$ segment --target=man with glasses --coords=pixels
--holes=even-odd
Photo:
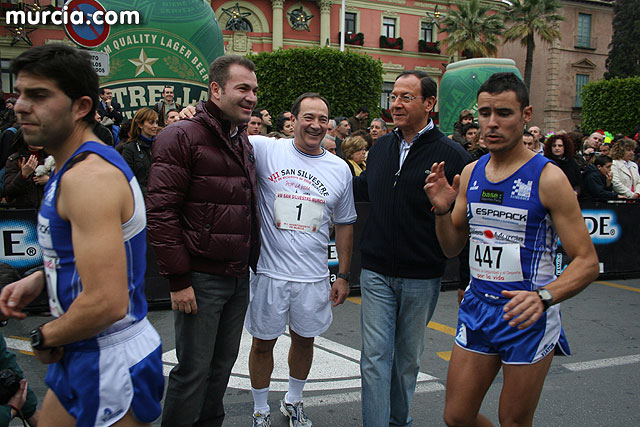
[[[463,147],[442,134],[430,118],[430,113],[436,104],[437,85],[424,71],[404,71],[396,80],[391,97],[391,113],[396,127],[393,131],[379,137],[369,152],[366,170],[358,177],[354,177],[354,192],[357,200],[371,202],[370,211],[361,242],[362,342],[361,370],[362,378],[362,413],[364,426],[411,425],[409,411],[420,367],[419,362],[424,346],[425,330],[436,306],[446,259],[440,248],[435,232],[435,217],[430,203],[422,188],[434,162],[446,161],[445,174],[450,183],[471,159]]]

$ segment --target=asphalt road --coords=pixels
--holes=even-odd
[[[562,304],[563,323],[573,353],[572,357],[555,357],[539,403],[534,422],[537,426],[640,426],[640,412],[637,408],[640,372],[640,330],[639,326],[640,280],[607,282],[597,281],[579,295]],[[313,367],[304,395],[306,412],[316,426],[361,426],[359,381],[360,315],[359,297],[355,296],[334,311],[334,321],[330,330],[317,340]],[[442,426],[447,367],[457,318],[456,292],[440,292],[440,299],[431,324],[426,329],[427,338],[417,390],[412,407],[414,426]],[[245,335],[225,399],[227,415],[224,426],[249,426],[251,422],[252,400],[249,387],[247,363],[250,338]],[[30,348],[25,338],[32,327],[47,320],[41,316],[31,316],[23,322],[11,321],[8,326],[0,330],[8,341],[9,347],[19,351],[18,359],[39,399],[43,397],[46,390],[43,380],[46,368],[29,353]],[[269,400],[272,410],[272,426],[277,427],[288,425],[276,406],[285,393],[288,375],[286,364],[289,337],[280,338],[276,348],[276,363]],[[174,361],[173,315],[167,309],[149,312],[149,318],[163,338],[165,371],[169,371]],[[502,383],[500,374],[484,399],[482,412],[497,424],[498,401]]]

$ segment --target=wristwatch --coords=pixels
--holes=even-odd
[[[536,291],[542,302],[544,306],[544,311],[546,311],[553,303],[553,297],[550,291],[546,290],[548,289],[540,288],[542,289],[537,289]]]
[[[44,324],[42,324],[30,332],[30,340],[32,348],[36,350],[44,350],[48,348],[44,346],[44,338],[41,329]]]
[[[339,273],[336,275],[338,279],[339,278],[343,279],[348,282],[350,281],[350,275],[349,273],[345,274],[343,273]]]

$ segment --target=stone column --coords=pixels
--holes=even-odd
[[[553,130],[559,130],[558,125],[559,125],[560,97],[561,83],[559,74],[560,70],[559,63],[560,43],[557,39],[551,44],[547,58],[546,71],[546,80],[544,83],[546,89],[545,94],[543,125],[546,132]],[[534,77],[532,80],[532,90],[535,90],[533,86]],[[540,123],[539,119],[535,122]]]
[[[331,0],[320,0],[321,21],[320,38],[320,46],[323,47],[327,46],[327,40],[331,41],[330,40],[331,33],[330,35],[331,22],[330,18],[331,8],[332,3]]]
[[[272,48],[274,51],[283,46],[283,10],[284,0],[272,0],[273,21],[272,36]]]

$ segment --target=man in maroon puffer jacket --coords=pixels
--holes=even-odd
[[[252,61],[238,56],[223,56],[212,62],[209,73],[210,99],[197,106],[196,117],[180,121],[164,129],[157,137],[152,149],[153,154],[147,199],[148,233],[157,255],[160,271],[168,279],[175,318],[175,334],[178,365],[171,371],[162,420],[162,426],[221,426],[224,418],[223,398],[232,368],[236,360],[249,296],[248,267],[256,268],[260,244],[254,154],[246,133],[246,124],[257,101],[257,81]]]

